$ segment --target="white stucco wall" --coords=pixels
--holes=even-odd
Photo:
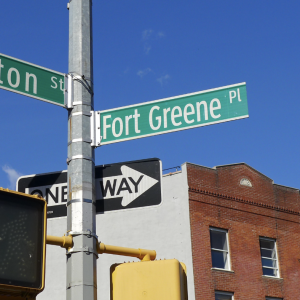
[[[185,163],[182,167],[182,172],[171,175],[164,176],[162,180],[163,198],[162,203],[158,206],[111,212],[103,214],[98,214],[96,218],[97,226],[97,234],[100,241],[106,244],[113,245],[136,248],[153,249],[157,251],[157,259],[168,259],[175,258],[186,264],[188,276],[188,288],[189,300],[195,300],[190,229],[188,191],[186,171]],[[66,300],[66,281],[65,250],[59,247],[47,245],[47,250],[46,273],[46,285],[45,289],[38,297],[39,300]],[[105,254],[99,255],[97,266],[97,270],[98,300],[110,300],[110,266],[115,263],[121,263],[125,261],[139,261],[136,259],[127,257]],[[48,235],[53,235],[62,236],[66,230],[66,218],[48,219]]]

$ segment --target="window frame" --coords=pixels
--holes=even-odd
[[[263,275],[265,274],[261,275],[264,276],[272,278],[280,278],[279,266],[279,262],[277,248],[277,240],[273,238],[271,238],[260,236],[259,239],[260,253],[262,268],[262,272],[264,268],[266,269],[270,269],[277,270],[277,274],[276,276],[268,275]],[[261,247],[260,242],[262,240],[274,242],[274,249],[276,256],[276,261],[275,259],[266,257],[262,256],[261,249],[267,250],[271,250],[270,249],[264,248]],[[262,261],[262,259],[272,260],[273,261],[275,260],[276,262],[276,268],[272,267],[263,266]],[[275,299],[276,300],[276,298],[268,298],[271,300]],[[278,298],[278,300],[282,299],[280,298]],[[268,299],[267,297],[266,299]]]
[[[231,296],[231,300],[234,300],[234,293],[232,292],[216,291],[215,292],[215,297],[216,299],[216,294],[222,295]]]
[[[229,241],[228,234],[228,230],[226,229],[218,228],[210,226],[209,228],[209,232],[212,231],[216,231],[220,232],[225,233],[226,236],[227,250],[223,250],[215,248],[212,248],[212,243],[211,238],[210,236],[210,241],[211,259],[211,264],[212,262],[212,251],[224,252],[227,253],[227,258],[228,264],[227,262],[228,268],[220,268],[212,266],[213,269],[229,271],[232,271],[231,267],[230,252]]]

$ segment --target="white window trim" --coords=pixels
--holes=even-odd
[[[232,299],[230,300],[234,300],[234,293],[230,292],[216,291],[215,292],[215,296],[217,294],[221,295],[232,296]]]
[[[262,240],[270,241],[274,242],[276,257],[276,262],[277,268],[270,267],[264,266],[262,264],[262,270],[263,268],[277,270],[277,276],[263,275],[263,276],[271,278],[280,278],[279,263],[277,248],[277,240],[272,238],[263,237],[259,237],[259,241]],[[261,258],[273,260],[275,260],[275,259],[264,257],[261,254]],[[270,249],[260,247],[260,249],[263,249],[270,250]],[[267,299],[273,300],[272,299],[272,298],[266,298]],[[278,299],[274,298],[273,299],[277,300]],[[279,300],[282,298],[278,298]]]
[[[209,230],[222,232],[226,234],[226,238],[227,246],[228,250],[223,250],[210,247],[212,252],[212,250],[216,251],[225,252],[227,253],[228,264],[228,268],[221,268],[211,267],[214,269],[230,271],[232,271],[231,266],[230,254],[230,250],[228,234],[228,230],[219,228],[211,227],[209,227]],[[211,240],[210,243],[211,245]]]
[[[235,273],[233,270],[229,270],[220,268],[212,267],[211,270],[222,271],[224,272]]]

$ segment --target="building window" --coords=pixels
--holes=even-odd
[[[223,229],[211,228],[210,229],[211,250],[212,262],[212,267],[215,268],[230,270],[229,248],[228,247],[228,231]]]
[[[215,300],[232,300],[234,299],[233,294],[234,293],[223,292],[217,291],[219,292],[215,292]]]
[[[278,263],[277,256],[276,246],[276,242],[274,239],[264,238],[260,238],[259,241],[260,241],[261,257],[263,273],[266,276],[279,277]]]
[[[278,298],[270,297],[266,297],[266,300],[283,300],[283,298]]]

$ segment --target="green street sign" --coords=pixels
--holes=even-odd
[[[134,139],[156,135],[219,123],[240,119],[249,117],[248,110],[246,88],[246,83],[232,85],[164,99],[128,106],[102,111],[96,112],[96,122],[101,126],[96,135],[100,135],[101,145],[109,144]]]
[[[1,54],[0,55],[0,88],[4,89],[37,99],[61,106],[65,106],[64,104],[65,74],[51,70],[14,58]]]

